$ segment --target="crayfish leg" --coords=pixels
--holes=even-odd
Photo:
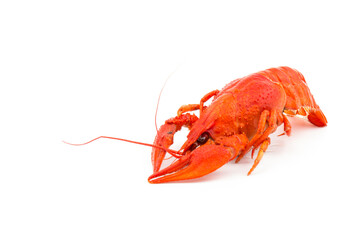
[[[204,109],[204,103],[208,101],[211,97],[215,96],[221,91],[217,90],[214,90],[208,93],[203,97],[201,98],[200,102],[199,106],[200,104],[200,115],[201,115]]]
[[[277,117],[275,113],[275,110],[271,111],[265,110],[261,112],[260,118],[258,124],[257,132],[256,133],[249,142],[239,156],[235,162],[239,162],[244,155],[254,146],[258,145],[257,142],[261,142],[268,137],[268,135],[275,131],[277,127],[276,123]],[[266,123],[269,122],[268,124],[268,128],[266,128]]]
[[[187,112],[198,110],[200,109],[200,105],[198,104],[186,104],[188,105],[183,105],[179,108],[177,112],[177,116],[181,116],[183,114]]]
[[[214,90],[206,94],[201,98],[200,103],[201,104],[191,104],[183,105],[179,108],[177,112],[177,116],[179,116],[187,112],[198,110],[200,110],[200,115],[206,107],[205,105],[204,107],[204,103],[208,101],[211,97],[216,96],[219,92],[219,90]]]
[[[258,152],[258,154],[255,160],[254,161],[253,165],[249,171],[247,175],[249,176],[257,166],[262,158],[263,156],[263,155],[267,149],[270,144],[270,138],[267,138],[261,143],[260,148]]]
[[[290,136],[291,132],[291,126],[290,122],[284,113],[278,112],[278,125],[284,124],[284,133],[283,133],[277,136],[281,136],[287,134],[285,135]]]
[[[290,123],[286,117],[279,111],[275,110],[267,111],[269,110],[265,110],[261,113],[256,134],[254,136],[246,146],[244,150],[241,153],[236,161],[237,163],[252,147],[252,158],[256,149],[260,147],[256,159],[255,159],[252,167],[248,173],[249,176],[257,166],[262,158],[265,152],[270,144],[270,140],[269,135],[275,131],[280,124],[284,123],[284,129],[286,134],[290,134],[291,128]]]
[[[291,132],[291,126],[290,122],[287,117],[283,114],[282,114],[284,126],[284,130],[287,136],[290,136]]]

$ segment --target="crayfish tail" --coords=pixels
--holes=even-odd
[[[308,116],[308,120],[313,124],[316,126],[321,127],[327,126],[327,120],[325,116],[321,110],[319,109],[312,109],[309,114]]]

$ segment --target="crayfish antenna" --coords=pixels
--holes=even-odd
[[[165,86],[169,79],[173,76],[180,66],[181,65],[178,65],[173,72],[170,73],[166,79],[162,88],[159,94],[159,95],[156,108],[155,115],[155,127],[157,132],[158,132],[157,121],[157,117],[158,109],[160,101],[161,96],[164,88],[165,88]]]
[[[152,144],[145,143],[131,140],[119,138],[106,136],[100,136],[98,137],[93,139],[87,142],[78,144],[71,143],[64,141],[62,141],[66,144],[68,144],[74,146],[80,146],[88,144],[99,139],[104,138],[109,139],[122,141],[140,145],[147,146],[155,148],[158,148],[165,151],[171,155],[176,158],[180,158],[181,154],[177,151],[160,146],[159,146]]]
[[[168,80],[174,72],[170,74],[166,80],[159,94],[159,95],[156,108],[155,115],[155,127],[157,132],[158,132],[157,121],[157,117],[158,109],[160,101],[161,96],[164,88]]]

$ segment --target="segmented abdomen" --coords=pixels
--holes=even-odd
[[[258,73],[273,81],[280,82],[282,85],[286,93],[286,102],[284,112],[288,114],[293,115],[300,114],[298,115],[308,116],[308,119],[314,124],[318,126],[325,126],[327,122],[326,118],[315,101],[313,95],[312,95],[302,74],[296,70],[288,67],[281,67],[275,68],[267,69]]]
[[[273,68],[262,71],[258,73],[264,76],[270,80],[281,83],[286,93],[286,101],[285,108],[289,113],[293,112],[293,114],[308,115],[303,111],[307,111],[311,108],[319,109],[319,108],[314,99],[302,74],[296,70],[288,67],[280,67],[278,68]]]

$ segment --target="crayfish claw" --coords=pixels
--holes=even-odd
[[[169,166],[151,175],[148,179],[149,183],[162,183],[166,182],[192,179],[201,177],[210,173],[216,170],[234,158],[234,152],[232,148],[226,147],[219,145],[205,145],[198,148],[193,151],[193,152],[186,154]]]
[[[176,117],[166,120],[165,124],[162,125],[158,131],[154,141],[153,145],[165,148],[163,149],[155,147],[153,147],[152,151],[151,156],[153,167],[153,171],[154,173],[158,172],[160,168],[165,157],[166,153],[165,149],[168,149],[173,143],[173,139],[176,132],[180,130],[184,126],[191,128],[193,123],[199,118],[196,115],[187,113]]]
[[[170,147],[173,143],[173,139],[174,135],[179,129],[178,125],[173,124],[169,124],[165,123],[167,124],[162,125],[158,131],[157,135],[154,141],[154,145],[159,146],[165,148],[165,149]],[[166,151],[162,149],[153,147],[151,155],[151,157],[153,168],[153,173],[158,172],[164,159],[166,154]]]

